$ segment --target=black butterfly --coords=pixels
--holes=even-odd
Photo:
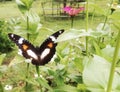
[[[26,58],[26,59],[30,59],[32,60],[32,64],[37,65],[43,65],[49,62],[54,55],[56,51],[56,49],[57,43],[55,42],[58,36],[64,32],[64,30],[60,30],[56,32],[50,36],[44,41],[40,47],[34,47],[31,43],[20,36],[15,34],[9,33],[8,35],[11,40],[16,43],[16,44],[19,48],[19,54],[20,54]]]

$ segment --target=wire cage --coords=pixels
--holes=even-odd
[[[46,0],[42,2],[41,3],[43,15],[45,17],[69,17],[69,15],[64,12],[63,9],[64,7],[68,6],[72,6],[72,5],[76,7],[80,7],[81,6],[85,7],[85,0]],[[84,10],[83,12],[80,13],[83,14],[84,14]]]

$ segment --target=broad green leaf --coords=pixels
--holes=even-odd
[[[93,58],[86,58],[84,61],[84,65],[83,76],[83,80],[88,89],[92,92],[106,92],[108,82],[110,70],[111,65],[108,61],[101,57],[96,55],[93,55]],[[119,83],[120,79],[120,76],[116,71],[115,74],[112,86],[112,92],[116,92],[116,90],[119,90],[120,91],[118,88],[119,85],[120,87],[120,81]]]
[[[116,11],[118,12],[115,12],[111,15],[108,17],[114,20],[118,20],[116,21],[120,20],[120,11]]]
[[[85,31],[85,29],[78,30],[74,29],[70,29],[70,30],[60,35],[60,36],[57,40],[57,42],[69,40],[79,38],[79,37],[90,36],[90,33]]]
[[[108,34],[111,30],[110,26],[107,24],[103,25],[105,24],[103,23],[99,23],[97,27],[96,28],[97,31],[104,31],[104,34]],[[104,25],[104,29],[103,28]]]
[[[107,45],[106,48],[105,48],[101,50],[102,56],[106,59],[110,61],[112,61],[115,48],[116,47],[112,47],[109,45]],[[120,51],[119,49],[118,57],[120,60]]]
[[[30,10],[31,6],[32,6],[33,0],[16,0],[16,2],[18,6],[18,7],[22,13],[24,13]]]
[[[0,57],[0,66],[2,64],[4,57],[5,59],[6,54],[1,54]]]
[[[4,92],[3,86],[1,82],[0,83],[0,92]]]
[[[60,35],[56,42],[64,41],[74,39],[81,37],[90,36],[91,37],[96,37],[94,38],[99,37],[100,37],[104,35],[108,35],[108,29],[110,32],[110,27],[107,25],[106,25],[104,30],[101,30],[102,26],[101,25],[101,23],[97,28],[96,30],[98,31],[92,31],[94,30],[90,29],[86,32],[86,30],[84,29],[76,30],[78,29],[71,29],[68,31],[67,31]],[[102,23],[102,25],[103,25],[103,24]]]
[[[34,12],[26,12],[25,17],[23,17],[25,21],[25,23],[29,22],[29,28],[28,33],[33,34],[38,34],[39,30],[40,28],[41,30],[42,24],[40,24],[40,17],[38,16],[39,15]],[[26,18],[27,17],[29,18]]]
[[[78,92],[77,88],[75,87],[73,87],[69,85],[61,85],[63,86],[59,86],[55,88],[53,92]]]
[[[26,12],[25,16],[26,15],[24,18],[24,19],[27,23],[26,16],[29,18],[29,22],[33,24],[37,24],[40,23],[40,18],[38,14],[34,12]]]

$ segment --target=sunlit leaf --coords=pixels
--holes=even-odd
[[[99,56],[95,55],[94,54],[93,58],[85,59],[84,64],[85,62],[84,67],[83,76],[83,80],[88,89],[93,92],[106,92],[108,82],[110,70],[111,64],[103,58]],[[112,90],[114,90],[111,92],[116,92],[116,90],[119,90],[120,91],[117,87],[120,85],[119,80],[120,82],[120,76],[116,71],[115,74],[112,86]]]
[[[101,51],[100,48],[97,43],[93,41],[93,45],[96,51],[97,56],[98,55],[101,55]]]
[[[81,73],[83,71],[83,67],[82,62],[83,64],[82,59],[78,58],[75,58],[74,62],[76,66],[79,70]]]
[[[106,23],[105,28],[103,31],[102,28],[104,24],[102,23],[100,24],[99,24],[96,30],[97,31],[95,31],[91,29],[90,29],[87,31],[84,29],[79,30],[75,29],[71,29],[60,35],[58,39],[57,38],[57,42],[69,40],[74,39],[81,37],[88,36],[93,37],[97,38],[95,37],[100,37],[105,35],[109,35],[107,34],[109,33],[111,29],[110,29],[109,25],[107,25]]]
[[[102,54],[103,57],[110,61],[112,61],[115,48],[116,47],[112,47],[109,45],[107,45],[106,48],[105,48],[101,50]],[[118,57],[120,60],[120,51],[119,49]]]
[[[57,42],[69,40],[74,39],[85,36],[90,36],[90,33],[85,31],[85,29],[78,30],[74,29],[70,29],[70,30],[62,34],[61,35],[57,40]]]
[[[109,15],[109,19],[110,17],[111,19],[119,21],[120,19],[120,11],[116,11],[118,12],[115,12],[111,15]]]
[[[26,12],[25,16],[23,17],[26,23],[29,22],[29,28],[28,33],[33,34],[40,32],[39,31],[40,28],[41,30],[42,24],[40,24],[40,17],[38,16],[39,15],[34,12]],[[27,18],[26,19],[26,17],[27,17]]]
[[[78,92],[77,88],[75,87],[73,87],[69,85],[63,85],[61,86],[57,86],[59,87],[55,88],[53,92]]]
[[[111,30],[110,26],[107,24],[102,23],[98,24],[98,26],[96,28],[97,31],[104,31],[105,34],[108,34]],[[103,28],[104,26],[104,30]]]
[[[26,13],[25,12],[30,10],[31,7],[34,0],[16,0],[16,2],[18,6],[18,7],[22,13]]]
[[[77,88],[81,90],[86,90],[86,88],[85,84],[79,84],[78,83]]]
[[[10,61],[9,67],[10,67],[17,64],[24,62],[25,59],[22,57],[18,55],[17,54],[11,62]]]

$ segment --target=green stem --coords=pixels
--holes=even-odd
[[[116,46],[114,54],[112,63],[110,73],[109,79],[108,83],[107,90],[106,92],[113,92],[111,91],[112,89],[112,85],[114,77],[115,67],[117,62],[119,49],[120,45],[120,28],[119,31],[117,38]]]
[[[109,9],[108,10],[106,15],[104,24],[102,28],[103,31],[108,19],[108,15],[110,15],[109,12],[110,9],[111,11],[111,5],[112,7],[113,0],[111,0]]]
[[[26,80],[28,78],[29,74],[29,63],[27,63],[27,69]],[[27,21],[26,23],[27,27],[27,31],[29,30],[29,17],[27,15],[27,19],[26,17]],[[27,38],[29,41],[29,34],[27,33]],[[26,89],[28,85],[28,82],[26,82]]]
[[[74,16],[71,16],[71,28],[73,28]]]
[[[27,15],[27,31],[29,31],[29,17]],[[27,38],[29,41],[29,32],[27,32]]]
[[[88,31],[88,0],[86,0],[87,4],[86,2],[86,31]],[[86,55],[88,55],[88,41],[89,39],[86,35]]]
[[[104,23],[102,29],[103,31],[104,29],[108,19],[108,15],[110,15],[109,12],[110,9],[111,11],[111,6],[113,2],[113,0],[111,0],[110,6],[107,12]],[[100,43],[102,38],[101,36],[98,40],[98,46]]]
[[[36,71],[38,75],[38,78],[40,78],[40,73],[39,66],[36,65]],[[39,82],[40,92],[42,92],[42,88],[40,83]]]
[[[40,77],[39,66],[36,65],[36,71],[38,75],[38,77]]]
[[[27,63],[27,68],[26,79],[28,78],[29,74],[29,63]],[[26,88],[28,86],[28,82],[26,82]]]

